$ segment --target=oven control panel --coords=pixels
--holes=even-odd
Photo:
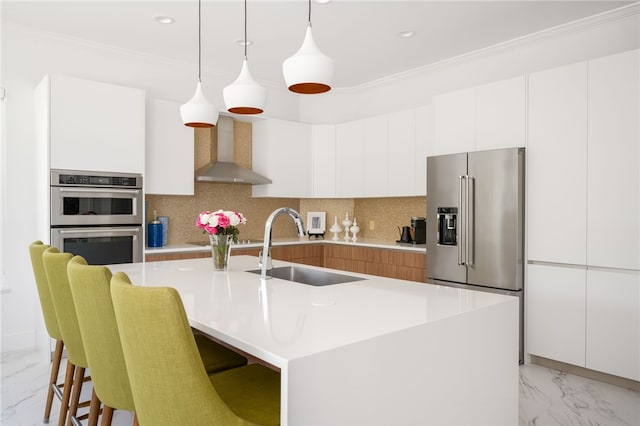
[[[78,186],[101,187],[141,188],[142,188],[142,176],[134,174],[108,173],[104,172],[80,172],[56,170],[51,170],[51,186]]]

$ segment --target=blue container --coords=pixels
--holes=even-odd
[[[162,247],[162,223],[156,219],[148,224],[147,233],[148,247]]]

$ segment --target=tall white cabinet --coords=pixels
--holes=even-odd
[[[587,62],[575,64],[531,74],[529,78],[529,137],[526,155],[528,175],[527,188],[528,260],[584,265],[586,261],[587,153]]]
[[[92,171],[144,173],[145,159],[145,94],[143,90],[88,80],[62,75],[49,75],[44,78],[35,91],[37,104],[48,116],[47,140],[43,141],[42,150],[46,146],[49,151],[49,164],[51,168]]]
[[[588,204],[587,261],[589,265],[640,270],[640,64],[640,50],[589,61],[588,175]]]
[[[640,51],[636,50],[533,74],[529,78],[528,200],[527,321],[527,351],[532,354],[635,380],[640,380],[640,130]]]

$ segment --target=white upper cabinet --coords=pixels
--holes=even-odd
[[[433,106],[430,104],[425,106],[417,108],[415,112],[415,196],[426,195],[426,157],[434,155],[435,150],[434,143],[433,110]]]
[[[526,76],[516,77],[477,87],[475,96],[476,102],[476,122],[475,151],[515,147],[525,147],[526,135]]]
[[[587,179],[587,62],[582,62],[529,75],[529,134],[527,152],[527,177],[528,259],[532,260],[584,265],[586,261]]]
[[[620,271],[588,270],[587,275],[586,312],[586,367],[592,369],[635,380],[640,380],[640,272]]]
[[[363,139],[362,120],[338,124],[336,127],[336,195],[339,197],[361,197],[363,193]]]
[[[390,157],[394,155],[393,151],[388,147],[389,127],[388,115],[381,115],[360,120],[362,128],[362,152],[361,152],[363,172],[363,191],[361,195],[365,197],[386,196],[389,192],[389,163]]]
[[[180,104],[176,102],[147,98],[146,121],[146,158],[145,191],[148,194],[179,195],[194,195],[194,132],[192,128],[185,126],[182,122],[179,109]]]
[[[640,50],[635,50],[594,60],[589,62],[588,161],[588,223],[587,242],[588,264],[600,266],[640,270],[640,82]]]
[[[524,147],[526,143],[526,76],[520,76],[488,84],[434,96],[434,154],[438,155],[513,147]]]
[[[336,193],[336,125],[311,125],[311,149],[312,173],[312,180],[313,190],[311,196],[319,198],[330,198],[335,197]]]
[[[412,109],[389,114],[388,153],[387,161],[388,167],[388,194],[395,196],[412,196],[416,194],[415,183],[416,179],[415,176],[416,170],[415,163],[416,129],[415,110]]]
[[[470,88],[456,91],[436,96],[434,96],[434,154],[438,155],[474,151],[475,149],[476,95],[474,88]]]
[[[311,178],[312,172],[310,156],[311,150],[311,126],[306,124],[276,119],[253,122],[253,132],[252,159],[253,171],[272,180],[272,184],[258,185],[252,185],[253,196],[260,197],[295,197],[305,198],[310,196],[312,191]]]
[[[49,107],[50,125],[49,130],[50,168],[95,171],[144,173],[145,157],[145,95],[143,90],[59,75],[52,75],[41,84],[49,84],[48,99],[38,99]]]

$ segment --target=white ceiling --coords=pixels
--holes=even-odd
[[[364,1],[334,0],[327,4],[319,4],[314,0],[311,9],[311,17],[315,39],[321,50],[335,60],[336,66],[334,87],[353,87],[529,34],[630,4],[636,1],[593,0],[545,1]],[[197,1],[189,0],[175,1],[55,1],[1,0],[2,19],[88,41],[191,63],[197,73]],[[255,78],[263,83],[284,86],[281,70],[282,61],[296,52],[302,42],[307,22],[308,4],[305,0],[274,1],[264,0],[248,0],[248,38],[255,43],[247,50],[250,68]],[[244,48],[235,42],[243,38],[243,0],[202,0],[202,67],[233,76],[238,75]],[[160,25],[152,18],[156,15],[168,15],[177,19],[173,25]],[[415,30],[415,37],[402,39],[396,34],[405,30]]]

